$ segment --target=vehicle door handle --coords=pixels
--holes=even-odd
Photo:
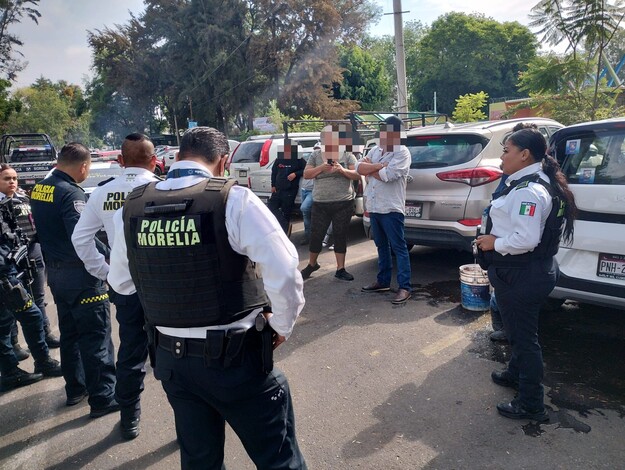
[[[412,182],[414,178],[410,175],[407,175],[407,183],[411,183]]]

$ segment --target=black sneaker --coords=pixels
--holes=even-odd
[[[81,402],[88,396],[88,392],[86,390],[77,395],[69,396],[68,396],[66,400],[66,406],[74,406]]]
[[[35,361],[35,373],[40,373],[47,377],[58,377],[63,376],[59,361],[56,360],[48,356],[45,360],[41,361]]]
[[[43,375],[40,373],[29,373],[17,367],[7,373],[2,375],[0,379],[0,391],[5,392],[37,382],[43,379]]]
[[[313,266],[312,267],[309,263],[301,272],[302,278],[305,280],[309,278],[313,272],[318,271],[316,270],[320,269],[320,265],[317,263]]]
[[[336,271],[335,276],[336,278],[347,281],[352,281],[354,280],[354,276],[349,273],[343,268]]]

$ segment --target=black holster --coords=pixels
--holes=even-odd
[[[32,298],[21,282],[17,281],[15,285],[12,284],[8,278],[5,277],[0,280],[0,301],[5,308],[13,312],[19,312],[27,308],[32,305]]]
[[[151,368],[156,368],[156,356],[157,340],[158,336],[157,331],[155,327],[146,322],[144,326],[144,331],[145,329],[148,339],[148,356]]]

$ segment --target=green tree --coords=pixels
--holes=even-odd
[[[589,67],[594,63],[594,79],[593,108],[600,108],[600,78],[605,54],[611,41],[622,26],[622,22],[625,17],[625,8],[620,0],[609,2],[605,0],[542,0],[533,7],[530,16],[532,20],[531,26],[541,28],[538,32],[548,44],[555,46],[565,42],[567,46],[567,50],[572,52],[574,60],[581,53],[585,58]],[[591,119],[595,117],[591,111]]]
[[[482,91],[478,92],[479,93],[461,95],[456,101],[456,105],[452,117],[455,122],[472,122],[486,119],[486,115],[482,110],[486,106],[488,98],[488,94]]]
[[[9,120],[13,114],[21,110],[21,103],[19,99],[10,95],[9,90],[11,84],[9,80],[0,79],[0,134],[5,133],[6,131]]]
[[[482,90],[492,97],[521,97],[517,88],[518,73],[526,68],[526,64],[536,56],[537,40],[530,30],[516,22],[501,23],[478,14],[449,13],[437,19],[420,41],[419,54],[413,66],[420,71],[411,88],[412,102],[420,109],[426,110],[431,108],[433,93],[437,92],[438,111],[448,113],[453,110],[456,96],[468,93],[476,93]]]
[[[391,99],[391,82],[382,63],[375,61],[372,55],[358,46],[354,46],[341,49],[339,65],[344,69],[342,73],[343,79],[340,83],[334,83],[334,98],[358,101],[362,109],[369,111],[384,109],[389,109],[392,103]]]
[[[27,65],[20,61],[16,56],[24,56],[16,48],[24,45],[20,38],[10,32],[10,27],[15,24],[21,22],[24,17],[29,18],[37,24],[41,15],[37,9],[40,0],[0,0],[0,75],[5,77],[12,81],[16,80],[17,74]]]

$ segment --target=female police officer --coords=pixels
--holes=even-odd
[[[523,129],[512,134],[505,143],[502,158],[502,171],[509,176],[506,190],[491,205],[484,235],[479,236],[476,241],[477,247],[484,252],[490,281],[497,293],[497,299],[513,353],[506,370],[492,372],[492,380],[498,385],[518,389],[518,396],[510,402],[496,405],[500,415],[514,419],[549,420],[543,401],[543,366],[541,348],[538,342],[538,318],[541,305],[555,285],[559,270],[553,256],[557,251],[562,231],[565,243],[572,241],[575,207],[574,198],[556,161],[545,154],[547,145],[541,133],[533,129]]]

